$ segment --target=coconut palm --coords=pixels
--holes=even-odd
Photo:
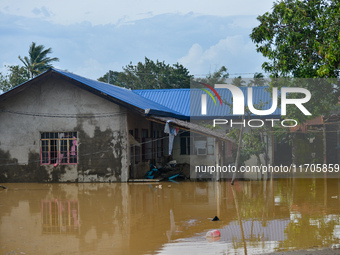
[[[51,58],[47,56],[48,54],[52,53],[52,49],[51,48],[45,49],[45,46],[41,45],[35,45],[37,44],[33,41],[29,49],[29,54],[28,58],[26,55],[23,59],[21,56],[18,57],[23,63],[30,74],[30,78],[32,78],[37,75],[43,72],[52,67],[51,62],[58,61],[60,60],[57,57]]]

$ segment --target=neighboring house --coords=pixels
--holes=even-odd
[[[226,119],[230,122],[225,125],[221,125],[217,132],[225,133],[231,129],[230,124],[231,119],[240,124],[242,117],[233,115],[230,107],[224,102],[233,102],[232,93],[227,89],[216,89],[222,101],[222,106],[218,103],[215,105],[214,101],[208,97],[207,104],[207,115],[201,115],[201,97],[205,92],[200,89],[158,89],[156,90],[135,90],[134,92],[152,101],[163,105],[179,113],[193,123],[201,125],[212,124],[212,119]],[[189,135],[188,133],[183,133],[174,145],[174,157],[179,162],[191,162],[191,165],[216,165],[215,146],[215,140],[211,137],[203,137],[196,134]],[[254,106],[262,105],[262,110],[266,110],[272,107],[272,102],[271,93],[267,87],[253,87],[253,102]],[[245,116],[246,126],[243,131],[249,133],[250,129],[246,122],[250,119],[262,119],[267,127],[268,131],[272,130],[270,121],[264,121],[267,119],[272,119],[281,120],[281,109],[278,107],[272,114],[263,116]],[[234,163],[233,154],[233,146],[231,142],[221,143],[220,151],[223,159],[224,164]],[[266,148],[268,155],[268,164],[274,165],[275,150],[273,133],[269,132],[265,137],[266,144]],[[244,101],[247,106],[248,100],[248,87],[240,87],[244,95]],[[246,163],[246,165],[258,165],[256,157],[252,156]],[[260,178],[259,174],[248,174],[243,177],[250,178]],[[204,150],[198,150],[199,145],[207,149]],[[261,155],[262,163],[265,163],[264,155]],[[232,128],[238,128],[241,126],[236,124]],[[184,149],[188,144],[191,145],[191,148]],[[189,138],[191,142],[182,142]],[[254,122],[253,125],[259,125]]]
[[[291,160],[291,162],[297,165],[310,164],[330,164],[334,165],[340,163],[340,118],[339,109],[338,107],[328,116],[319,116],[295,127],[290,129],[292,136],[291,149],[286,151]]]
[[[200,102],[202,90],[177,89],[173,90],[138,90],[134,91],[85,78],[65,71],[51,69],[44,73],[0,96],[0,182],[104,182],[127,181],[131,179],[142,178],[149,169],[150,163],[163,165],[173,159],[185,168],[190,165],[225,165],[233,162],[231,150],[234,142],[225,135],[226,128],[216,132],[199,124],[208,118],[200,114],[200,104],[193,107],[193,103]],[[216,106],[208,100],[208,117],[213,118],[231,118],[228,107]],[[165,122],[169,122],[175,127],[180,129],[174,140],[173,148],[169,156],[169,135],[164,133]],[[256,88],[255,97],[270,102],[270,93],[263,88]],[[231,100],[231,93],[219,91],[225,100]],[[273,151],[272,143],[273,139],[268,135],[267,140],[268,150]],[[279,112],[265,118],[279,118]],[[187,177],[196,178],[186,170]],[[273,158],[270,153],[271,163]]]

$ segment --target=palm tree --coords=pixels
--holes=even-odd
[[[45,49],[45,46],[41,45],[35,45],[37,44],[33,41],[29,49],[29,54],[28,58],[26,55],[23,59],[21,56],[18,57],[23,63],[30,74],[30,78],[32,78],[37,75],[47,70],[52,67],[51,62],[58,61],[60,60],[56,57],[52,58],[46,56],[51,53],[52,53],[52,49],[51,48]]]

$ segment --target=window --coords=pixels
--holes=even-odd
[[[138,132],[138,128],[136,128],[135,131],[135,138],[138,142],[139,135]]]
[[[195,150],[197,155],[207,155],[207,143],[206,139],[204,140],[201,138],[196,140],[196,137],[195,139]]]
[[[135,146],[135,164],[138,164],[140,161],[140,146]]]
[[[215,139],[211,137],[208,137],[206,138],[207,142],[207,154],[210,155],[214,155],[215,153]]]
[[[192,154],[192,145],[191,147],[192,142],[192,138],[190,138],[190,132],[185,132],[181,134],[180,135],[180,154],[183,155],[188,155]]]
[[[142,134],[141,132],[142,138],[148,138],[148,130],[146,129],[142,129]]]
[[[163,151],[163,139],[160,139],[158,135],[158,138],[156,142],[157,142],[157,157],[160,158],[162,157],[163,154],[164,156]]]
[[[142,158],[143,162],[147,162],[145,161],[152,159],[152,152],[153,148],[152,143],[152,138],[149,138],[148,135],[148,131],[147,129],[143,129],[141,130],[142,142]]]
[[[54,165],[61,164],[77,164],[77,154],[78,156],[77,147],[77,132],[42,132],[41,135],[41,157],[40,155],[41,164],[45,165],[54,164]]]

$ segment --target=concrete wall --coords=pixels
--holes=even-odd
[[[214,144],[215,144],[215,138],[210,137],[206,137],[208,143],[212,142],[213,146],[212,150],[213,151],[209,150],[206,155],[197,155],[197,153],[189,155],[183,155],[179,152],[181,152],[180,144],[181,146],[180,139],[180,135],[176,136],[174,140],[173,153],[173,158],[176,159],[177,163],[190,163],[194,165],[215,165],[215,158],[216,160]],[[195,134],[192,133],[191,136],[195,142]],[[193,146],[195,145],[190,145]]]
[[[166,125],[147,120],[145,117],[138,115],[132,111],[128,111],[127,118],[128,128],[129,134],[131,131],[135,140],[140,144],[138,145],[129,144],[129,162],[130,174],[129,178],[134,179],[143,179],[146,172],[150,170],[150,163],[151,163],[157,166],[162,166],[170,160],[168,153],[168,140],[169,142],[168,134],[164,134],[164,126]],[[147,130],[147,141],[143,140],[142,133],[143,130]],[[161,145],[161,153],[158,152],[158,145]],[[136,164],[136,157],[140,158]],[[136,136],[136,129],[138,134]],[[144,157],[148,154],[147,158]],[[136,147],[139,147],[138,151]]]
[[[60,79],[48,78],[43,81],[33,84],[14,96],[0,103],[0,108],[11,112],[0,112],[0,182],[85,182],[100,181],[104,182],[117,181],[128,181],[127,132],[127,118],[126,109]],[[40,140],[41,132],[77,132],[78,152],[78,165],[40,165]],[[117,113],[109,117],[99,117],[99,113]],[[50,115],[50,117],[39,116],[35,113]],[[82,114],[90,115],[90,117],[82,118]],[[57,117],[61,115],[69,115],[69,117]]]
[[[199,155],[201,156],[193,155],[190,156],[191,165],[200,166],[212,166],[216,165],[217,160],[216,155],[216,149],[214,145],[214,155]],[[224,153],[219,149],[220,157],[218,165],[222,165],[227,166],[235,161],[233,157],[231,156],[232,152],[231,146],[224,146]],[[265,134],[265,141],[268,154],[268,164],[274,165],[273,154],[273,141],[271,133]],[[259,173],[240,173],[237,177],[242,177],[248,179],[261,179],[263,176]],[[255,154],[243,164],[246,166],[257,166],[258,164]],[[223,133],[227,133],[231,129],[230,125],[220,125],[220,129],[216,129],[215,131]],[[189,155],[178,155],[179,160],[187,160],[189,157]],[[250,132],[250,128],[247,124],[243,130],[244,134]],[[261,154],[260,156],[262,164],[265,165],[265,155]],[[224,178],[231,178],[231,174],[223,174],[219,177]],[[180,144],[180,139],[178,139],[176,145],[175,143],[175,148],[179,148]],[[267,125],[268,130],[271,130],[271,126],[269,122],[264,124]],[[239,129],[241,125],[235,125],[231,128],[235,129]],[[196,124],[200,125],[203,122],[199,121],[192,121]],[[204,176],[206,178],[212,176],[209,174]],[[209,121],[207,123],[205,122],[204,124],[210,124]],[[209,140],[214,138],[208,138]]]

